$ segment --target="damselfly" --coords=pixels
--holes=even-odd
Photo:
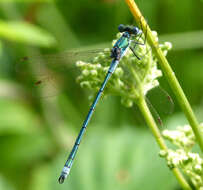
[[[82,138],[84,134],[88,124],[92,116],[94,110],[109,79],[114,72],[123,56],[125,56],[125,54],[128,48],[130,48],[137,59],[141,59],[139,57],[134,50],[131,45],[132,43],[132,37],[135,36],[140,35],[143,33],[142,32],[139,28],[135,27],[130,27],[122,25],[119,25],[118,30],[123,33],[122,35],[117,41],[112,48],[110,57],[112,58],[112,61],[109,68],[105,78],[97,94],[95,99],[92,104],[84,122],[70,154],[66,162],[59,178],[59,183],[63,183],[65,179],[69,174],[75,157]],[[138,42],[133,42],[137,45],[145,45]]]
[[[115,43],[112,48],[109,52],[109,56],[112,60],[109,68],[102,84],[97,94],[95,99],[92,104],[84,122],[70,154],[64,166],[59,179],[59,183],[63,183],[65,179],[69,174],[75,157],[82,138],[89,122],[92,116],[94,110],[108,81],[116,69],[120,61],[125,55],[128,49],[132,51],[136,59],[139,60],[146,55],[138,55],[135,48],[140,45],[145,45],[146,38],[147,34],[147,30],[146,29],[144,41],[142,42],[138,41],[143,34],[143,30],[138,28],[138,27],[119,25],[118,30],[123,34]],[[47,67],[54,71],[59,70],[66,70],[69,65],[60,64],[60,62],[73,62],[79,59],[85,58],[89,53],[90,57],[93,53],[100,53],[101,49],[97,50],[80,52],[74,51],[76,52],[70,52],[54,55],[49,55],[41,57],[31,57],[33,58],[24,57],[21,62],[29,62],[33,63],[35,70],[39,77],[39,79],[34,82],[34,86],[38,87],[42,85],[46,81],[51,81],[52,79],[50,72],[47,76],[43,75],[48,71],[43,67]],[[24,70],[25,64],[17,64],[17,70],[20,71]]]

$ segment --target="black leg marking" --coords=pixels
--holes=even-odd
[[[129,47],[130,49],[139,61],[140,60],[142,59],[139,57],[138,58],[138,54],[137,56],[133,48],[131,46]]]

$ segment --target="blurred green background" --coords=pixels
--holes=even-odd
[[[0,190],[39,190],[72,189],[77,190],[106,189],[173,190],[181,189],[175,178],[167,167],[164,161],[158,155],[159,150],[137,107],[128,109],[120,105],[120,97],[108,97],[101,100],[92,119],[68,179],[63,185],[59,185],[57,181],[64,163],[78,133],[89,106],[90,102],[88,98],[91,93],[87,90],[82,89],[75,81],[77,74],[74,70],[65,70],[65,72],[52,72],[52,77],[58,79],[54,81],[54,85],[61,93],[52,92],[51,97],[42,98],[40,93],[33,97],[31,87],[28,81],[32,79],[35,69],[34,65],[27,70],[25,76],[16,71],[16,63],[24,56],[28,56],[34,53],[40,54],[58,52],[75,48],[84,49],[98,47],[109,47],[112,40],[117,32],[117,27],[120,23],[127,24],[133,24],[134,20],[124,0],[43,0],[15,0],[0,0],[0,7]],[[176,1],[172,0],[153,0],[149,1],[135,0],[146,18],[150,27],[158,32],[160,41],[169,41],[173,43],[173,49],[169,52],[168,59],[178,78],[199,120],[202,121],[203,111],[203,21],[203,1],[199,0]],[[152,103],[162,117],[165,128],[174,128],[178,125],[187,123],[180,109],[170,88],[163,76],[160,80],[161,86],[174,98],[175,108],[172,115],[163,114],[163,106],[160,105],[159,98],[154,98]],[[43,93],[50,90],[45,88]]]

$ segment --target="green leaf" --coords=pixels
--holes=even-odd
[[[26,44],[39,46],[43,47],[47,47],[54,46],[56,43],[55,38],[50,34],[44,30],[38,27],[28,23],[19,21],[12,21],[6,22],[2,20],[0,20],[0,37],[16,42],[26,43]]]
[[[37,134],[30,135],[32,134],[28,135],[7,135],[1,136],[0,140],[1,146],[1,150],[0,154],[1,158],[0,168],[3,169],[3,168],[7,170],[7,172],[12,172],[13,167],[17,168],[17,167],[22,169],[23,170],[30,164],[35,162],[41,158],[48,156],[52,149],[50,141],[45,134],[39,135],[41,134],[35,135]]]
[[[158,156],[158,150],[157,145],[151,136],[148,131],[144,131],[136,129],[133,130],[128,128],[127,129],[118,131],[118,132],[109,130],[108,132],[104,130],[103,131],[99,130],[90,131],[80,146],[80,149],[73,165],[70,175],[66,180],[63,185],[59,185],[57,181],[66,158],[69,151],[65,150],[52,164],[44,164],[35,169],[33,173],[31,185],[31,190],[36,190],[42,186],[44,190],[52,190],[56,189],[61,190],[69,189],[98,190],[110,190],[114,189],[118,190],[127,189],[140,189],[144,190],[153,189],[159,189],[170,190],[178,186],[175,178],[167,167],[165,161]],[[94,127],[102,129],[102,126],[96,126]]]
[[[4,176],[0,176],[0,189],[5,190],[13,190],[15,189],[11,186],[12,185],[8,183],[3,177]]]
[[[28,3],[37,3],[50,2],[55,2],[55,0],[36,0],[38,1],[34,0],[0,0],[0,2],[9,2],[7,1],[11,2],[15,2]]]
[[[31,112],[31,108],[18,102],[14,100],[7,100],[2,98],[1,100],[0,98],[0,111],[1,115],[0,116],[0,135],[5,134],[21,134],[37,132],[37,126],[39,125],[36,115],[33,115],[35,114]]]

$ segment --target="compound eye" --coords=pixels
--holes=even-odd
[[[118,27],[119,32],[124,32],[126,27],[122,24],[121,23]]]
[[[141,30],[140,31],[138,27],[133,27],[132,29],[132,33],[135,35],[141,34],[142,33]]]

